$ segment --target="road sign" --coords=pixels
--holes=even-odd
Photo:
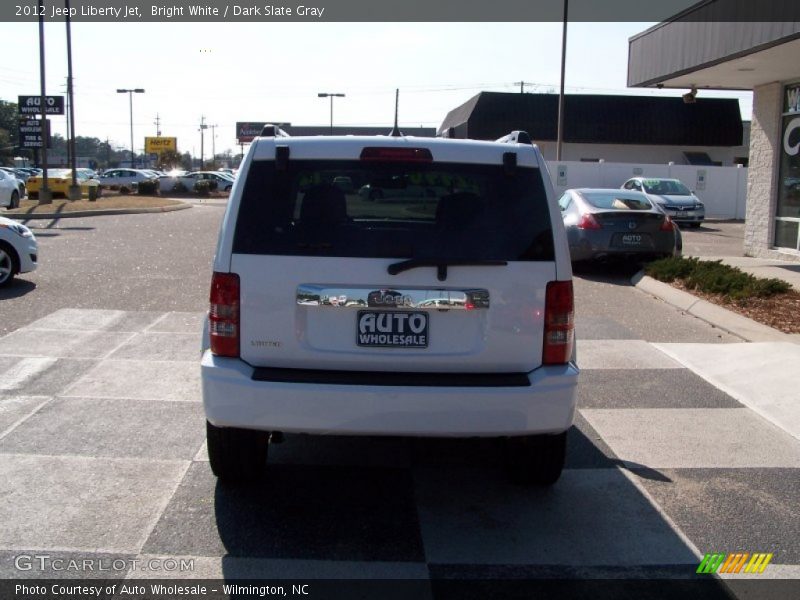
[[[40,103],[41,105],[41,96],[18,96],[18,113],[24,115],[37,115],[41,114]],[[46,115],[64,115],[64,96],[45,96],[46,106]]]
[[[42,124],[43,120],[28,118],[20,118],[18,127],[19,133],[19,143],[22,148],[43,148]],[[49,134],[49,119],[45,120],[45,126]],[[49,135],[47,137],[47,147],[51,147],[51,140]]]

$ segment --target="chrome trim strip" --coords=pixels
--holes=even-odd
[[[296,305],[312,307],[354,308],[437,310],[473,310],[489,308],[489,291],[484,289],[445,289],[349,288],[329,287],[313,284],[302,284],[297,287],[296,296]]]

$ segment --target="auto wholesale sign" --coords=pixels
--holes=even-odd
[[[41,115],[41,96],[18,96],[18,112],[22,115]],[[64,115],[64,96],[45,96],[46,107],[45,111],[47,115]]]
[[[177,137],[145,137],[145,152],[149,154],[159,154],[166,151],[170,151],[177,152]]]

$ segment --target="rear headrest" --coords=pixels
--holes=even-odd
[[[460,192],[441,197],[436,212],[437,226],[448,229],[459,229],[479,226],[485,217],[485,204],[483,199],[475,194],[467,192]]]
[[[300,223],[317,222],[322,222],[333,225],[346,221],[346,198],[344,193],[338,188],[328,184],[321,184],[308,189],[302,199],[300,214]]]

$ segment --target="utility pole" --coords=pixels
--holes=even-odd
[[[528,82],[521,81],[517,82],[514,82],[514,85],[519,85],[520,87],[520,94],[524,93],[524,87],[527,86],[533,86],[536,84]]]
[[[109,139],[107,135],[106,142],[106,169],[110,168],[111,151]]]
[[[154,123],[156,127],[156,133],[157,137],[161,137],[160,121],[161,122],[158,112],[157,114]]]
[[[201,153],[200,170],[203,170],[204,166],[204,130],[208,128],[208,125],[205,124],[205,118],[202,114],[200,123],[199,130],[201,134]]]
[[[216,124],[207,126],[212,129],[212,169],[216,169],[216,161],[215,142],[216,134],[215,130],[219,126]]]
[[[40,83],[41,87],[40,96],[40,113],[42,136],[42,184],[39,194],[39,204],[52,204],[52,197],[48,182],[47,155],[47,145],[49,137],[49,132],[48,123],[46,117],[46,105],[45,62],[44,21],[44,2],[42,1],[42,10],[39,14],[39,39],[40,61]]]

